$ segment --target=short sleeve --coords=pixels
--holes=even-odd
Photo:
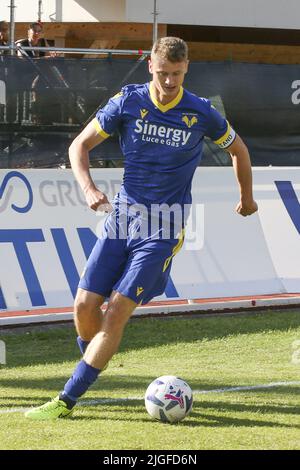
[[[227,120],[211,105],[210,108],[210,112],[208,118],[208,125],[206,135],[210,138],[221,148],[225,149],[231,145],[234,141],[236,137],[236,133]]]
[[[122,90],[121,92],[112,97],[104,107],[98,110],[97,114],[93,121],[93,123],[97,131],[102,137],[106,138],[110,136],[114,132],[117,130],[121,122],[122,111],[124,96]]]

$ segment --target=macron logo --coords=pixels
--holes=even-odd
[[[146,120],[138,119],[136,121],[136,128],[133,130],[138,134],[142,134],[142,140],[146,142],[156,143],[169,145],[174,147],[185,146],[187,143],[191,135],[191,132],[186,130],[173,128],[171,127],[166,127],[162,125],[158,126],[159,125],[148,123],[150,122]]]
[[[142,287],[137,287],[136,297],[137,296],[138,297],[144,290],[144,288]]]

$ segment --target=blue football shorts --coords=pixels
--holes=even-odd
[[[147,303],[153,298],[164,293],[168,280],[173,258],[181,248],[184,238],[184,229],[171,238],[163,237],[162,230],[149,236],[139,236],[142,220],[135,216],[123,215],[121,223],[115,209],[106,219],[102,235],[97,241],[90,255],[80,280],[78,287],[108,298],[113,291],[117,291],[140,305]]]

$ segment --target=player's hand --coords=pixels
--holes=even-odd
[[[92,210],[97,211],[97,210],[107,212],[111,212],[113,209],[106,195],[100,191],[96,188],[89,188],[85,193],[85,197],[88,205]]]
[[[236,207],[236,212],[241,215],[245,217],[246,216],[252,215],[254,213],[258,210],[258,206],[256,202],[252,199],[249,201],[243,201],[241,200]]]

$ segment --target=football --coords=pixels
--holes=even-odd
[[[167,375],[156,378],[148,387],[145,394],[145,403],[146,409],[150,416],[155,419],[164,422],[175,423],[184,419],[192,410],[193,396],[191,388],[185,381],[177,377]]]

